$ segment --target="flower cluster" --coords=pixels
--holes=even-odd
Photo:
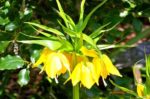
[[[77,83],[81,82],[81,84],[85,87],[89,89],[96,83],[98,86],[98,81],[101,76],[104,79],[106,79],[108,75],[113,74],[121,77],[122,76],[117,69],[112,63],[108,56],[104,54],[100,54],[96,51],[94,49],[90,49],[90,50],[84,47],[83,46],[80,50],[80,55],[75,54],[75,58],[72,57],[74,57],[73,54],[68,53],[64,53],[52,51],[47,48],[44,48],[43,52],[42,52],[40,57],[38,61],[34,64],[34,67],[36,67],[41,64],[43,63],[43,65],[44,65],[42,70],[46,71],[46,74],[51,78],[55,78],[61,74],[65,73],[68,70],[70,72],[72,71],[68,80],[71,80],[74,87]],[[75,62],[77,63],[74,63]]]
[[[108,56],[104,54],[103,54],[99,56],[99,55],[94,49],[88,50],[87,48],[83,47],[82,46],[81,51],[83,55],[83,57],[87,57],[82,61],[78,63],[77,64],[74,69],[70,77],[70,78],[72,81],[73,86],[74,86],[79,82],[81,81],[81,84],[87,88],[89,89],[96,83],[98,86],[98,81],[101,76],[104,79],[106,79],[108,75],[112,74],[115,75],[122,77],[122,76],[117,69],[112,63]],[[90,57],[90,59],[87,58]]]

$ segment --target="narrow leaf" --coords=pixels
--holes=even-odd
[[[69,35],[69,36],[74,37],[79,33],[77,32],[76,32],[66,27],[59,21],[58,22],[61,26],[64,32]]]
[[[99,4],[94,8],[93,9],[86,17],[80,29],[80,31],[83,31],[85,28],[90,18],[95,11],[104,4],[107,0],[103,0],[103,2]]]
[[[62,7],[59,1],[60,0],[56,0],[57,5],[60,12],[57,13],[61,16],[65,23],[67,27],[69,27],[68,24],[68,20],[67,20],[65,12],[64,12]]]
[[[97,46],[100,50],[104,50],[108,49],[117,48],[122,47],[120,48],[127,47],[135,47],[135,45],[118,45],[106,44],[100,44],[102,45],[97,45]]]
[[[81,3],[80,10],[80,14],[79,21],[83,21],[84,12],[84,8],[85,0],[82,0]]]
[[[59,31],[53,28],[48,27],[44,25],[42,25],[35,23],[29,22],[25,22],[25,23],[35,26],[44,30],[52,33],[56,35],[63,36],[63,34]]]
[[[111,23],[108,23],[100,27],[90,34],[90,37],[94,38],[101,34],[103,32],[101,30],[110,24]]]
[[[29,44],[37,44],[42,45],[51,49],[52,50],[56,50],[62,46],[61,42],[57,41],[47,40],[23,40],[21,41],[17,41],[19,42]]]
[[[111,80],[109,81],[116,87],[120,89],[125,92],[135,96],[137,96],[137,94],[135,92],[124,87],[122,87],[116,84]]]

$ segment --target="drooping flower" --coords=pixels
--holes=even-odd
[[[96,81],[95,79],[96,75],[95,69],[93,63],[92,63],[88,61],[84,62],[86,61],[81,61],[83,62],[78,63],[74,69],[72,73],[70,78],[72,81],[73,86],[74,86],[78,83],[81,82],[81,84],[85,87],[89,89],[93,86]]]
[[[112,74],[115,75],[122,77],[120,76],[122,76],[117,69],[112,63],[108,56],[104,54],[100,55],[93,49],[90,49],[90,50],[85,47],[82,47],[80,50],[82,54],[80,55],[84,58],[79,62],[77,62],[77,64],[72,72],[71,76],[70,77],[70,78],[66,81],[71,80],[74,87],[77,83],[79,83],[80,82],[83,86],[89,89],[96,83],[98,85],[99,78],[102,77],[104,79],[106,79],[108,75]]]
[[[108,56],[104,54],[102,54],[101,57],[97,57],[93,59],[93,63],[96,67],[97,73],[97,75],[102,77],[102,78],[106,79],[108,75],[112,74],[118,76],[122,77],[122,76],[117,69],[112,63]]]
[[[69,62],[67,58],[64,54],[60,52],[56,52],[48,49],[49,48],[44,48],[44,50],[43,50],[39,59],[34,65],[33,67],[37,67],[39,65],[43,63],[44,67],[43,65],[43,70],[45,71],[48,76],[48,77],[53,78],[55,78],[61,74],[65,73],[67,70],[70,72],[70,66]]]
[[[98,51],[97,53],[94,49],[90,49],[90,50],[85,47],[81,47],[81,51],[83,54],[83,55],[91,57],[93,57],[93,63],[96,69],[97,76],[97,80],[98,80],[100,76],[105,79],[107,78],[107,76],[111,74],[116,75],[122,77],[122,76],[117,69],[112,63],[108,56],[104,54],[100,55],[98,55]]]
[[[137,84],[137,93],[139,97],[145,96],[144,95],[144,86],[141,84]]]

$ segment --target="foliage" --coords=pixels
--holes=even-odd
[[[148,0],[109,0],[105,2],[107,0],[82,0],[82,3],[80,7],[81,0],[60,0],[60,5],[58,1],[59,0],[2,0],[0,2],[0,71],[1,76],[0,81],[0,98],[38,98],[36,97],[45,98],[50,98],[54,99],[63,97],[70,99],[72,96],[71,89],[71,84],[62,85],[68,76],[66,75],[59,77],[59,82],[60,84],[56,84],[53,80],[46,78],[44,73],[37,76],[39,70],[30,68],[33,63],[37,60],[40,55],[41,49],[45,46],[53,50],[70,51],[74,50],[74,45],[77,50],[81,47],[83,42],[87,46],[91,45],[94,49],[96,43],[99,49],[103,50],[106,49],[105,52],[111,55],[113,60],[116,60],[112,57],[119,55],[118,54],[123,48],[117,48],[120,47],[134,47],[132,46],[128,46],[138,42],[139,41],[149,41],[149,34],[150,26],[149,28],[150,16],[150,7],[149,9],[150,1]],[[130,93],[125,93],[114,87],[112,85],[109,81],[106,81],[109,86],[105,88],[100,78],[100,82],[99,86],[94,86],[92,89],[88,90],[84,88],[80,89],[81,94],[81,98],[105,98],[107,99],[134,98]],[[135,89],[136,85],[134,84],[133,77],[129,76],[127,72],[122,72],[124,76],[122,79],[117,77],[111,76],[110,77],[113,81],[115,83],[125,87],[129,89]],[[129,39],[127,37],[133,34],[137,36]],[[75,45],[71,44],[76,41]],[[82,37],[79,35],[83,33]],[[126,45],[119,45],[123,43]],[[128,85],[132,85],[135,87],[130,86]],[[57,9],[57,4],[59,5]],[[64,92],[69,94],[64,94]],[[79,9],[81,6],[81,10]],[[133,72],[129,72],[130,74]],[[24,95],[28,94],[28,96]],[[39,96],[42,95],[43,97]]]

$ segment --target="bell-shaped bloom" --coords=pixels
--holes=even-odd
[[[81,84],[85,87],[89,89],[94,85],[95,82],[96,84],[96,72],[94,71],[96,71],[94,67],[93,63],[92,63],[88,61],[83,61],[79,63],[78,63],[74,69],[70,77],[70,78],[72,81],[73,86],[74,86],[78,83],[81,82]]]
[[[105,79],[107,78],[107,76],[111,74],[116,75],[122,77],[122,76],[117,69],[112,63],[108,56],[104,54],[102,54],[101,57],[97,57],[93,59],[93,63],[95,67],[97,72],[97,76],[99,76],[100,78],[100,76]]]
[[[141,84],[137,84],[137,93],[139,97],[145,96],[144,95],[144,86]]]
[[[52,51],[47,48],[44,48],[43,52],[42,52],[40,57],[38,61],[35,63],[33,67],[35,67],[43,63],[44,67],[43,65],[43,70],[45,71],[48,76],[48,77],[53,78],[55,78],[61,74],[65,73],[67,70],[70,72],[70,66],[69,62],[67,58],[63,53],[59,52]]]

